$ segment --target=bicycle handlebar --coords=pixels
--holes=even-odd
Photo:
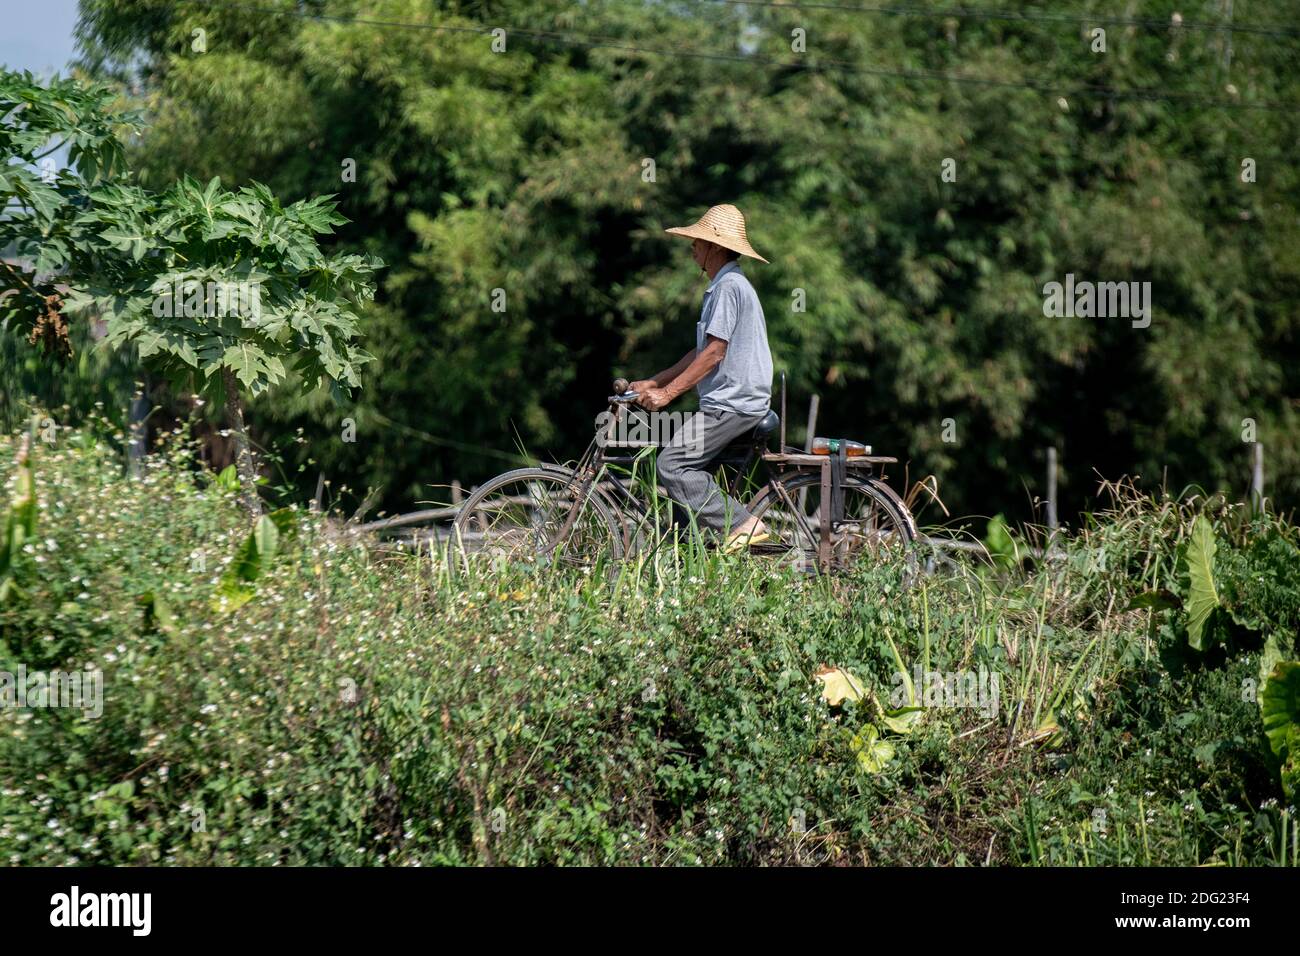
[[[639,394],[630,390],[630,383],[625,379],[620,378],[614,381],[613,386],[613,390],[616,394],[610,396],[608,400],[612,404],[625,404],[635,402],[639,398]]]

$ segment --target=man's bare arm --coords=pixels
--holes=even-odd
[[[691,352],[692,359],[682,371],[671,380],[664,390],[670,395],[670,402],[693,387],[721,363],[726,353],[728,345],[727,341],[713,336],[708,336],[705,348],[697,353]]]
[[[694,386],[720,364],[725,356],[728,344],[725,340],[710,335],[703,350],[691,353],[686,357],[692,359],[680,373],[674,376],[669,384],[642,394],[641,404],[653,411],[664,407]]]
[[[661,388],[666,386],[679,376],[696,358],[696,350],[692,349],[682,357],[679,361],[669,368],[656,374],[649,379],[633,382],[631,386],[632,391],[642,392],[652,388]]]

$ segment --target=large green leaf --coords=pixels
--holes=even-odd
[[[1123,610],[1127,611],[1148,608],[1158,611],[1176,608],[1181,606],[1181,601],[1177,596],[1165,589],[1160,589],[1141,593],[1135,596]]]
[[[132,229],[129,225],[125,225],[107,230],[100,235],[113,249],[124,252],[129,253],[133,261],[138,262],[142,259],[147,248],[147,241],[148,237],[142,229]]]
[[[824,666],[816,672],[815,677],[822,685],[822,696],[830,706],[838,706],[846,699],[855,702],[861,701],[866,694],[861,681],[846,670]]]
[[[1263,687],[1261,698],[1261,711],[1265,733],[1274,754],[1280,762],[1281,780],[1284,792],[1289,800],[1300,793],[1300,661],[1279,661],[1274,667]]]
[[[879,774],[894,757],[895,749],[892,744],[879,738],[879,732],[874,724],[866,724],[857,732],[850,736],[850,749],[856,756],[859,769],[870,774]]]
[[[899,676],[906,694],[906,698],[902,706],[890,709],[882,709],[881,721],[888,729],[903,735],[910,734],[919,724],[923,718],[925,709],[921,704],[917,689],[892,637],[887,632],[885,636],[889,646],[896,672]]]
[[[171,637],[177,636],[178,632],[177,624],[169,603],[161,591],[149,591],[140,595],[138,601],[145,608],[146,628],[155,628],[159,631]]]
[[[265,371],[265,354],[262,349],[252,342],[241,342],[227,348],[222,359],[225,365],[229,366],[241,383],[248,387],[253,387]]]
[[[1210,522],[1204,515],[1198,515],[1194,523],[1184,557],[1189,583],[1189,589],[1186,604],[1189,645],[1198,650],[1205,650],[1206,626],[1211,615],[1220,603],[1213,576],[1215,554],[1217,549],[1216,539]]]
[[[275,520],[269,515],[264,515],[259,518],[254,530],[253,536],[259,556],[264,560],[268,560],[274,557],[278,550],[279,532]]]
[[[280,549],[282,541],[293,536],[296,530],[296,516],[294,510],[286,508],[271,512],[259,518],[252,532],[244,539],[229,566],[218,583],[217,596],[212,603],[216,610],[231,610],[244,604],[254,596],[256,583]]]
[[[1019,564],[1020,550],[1002,514],[997,514],[988,523],[984,543],[986,550],[996,566],[1008,569],[1015,568]]]
[[[904,707],[884,710],[881,719],[881,723],[890,730],[901,735],[909,735],[914,731],[923,719],[925,712],[925,708],[918,706],[906,706]]]
[[[1267,638],[1261,651],[1258,673],[1261,692],[1258,699],[1259,706],[1263,707],[1263,698],[1262,689],[1268,682],[1276,666],[1280,663],[1288,660],[1288,654],[1284,647],[1284,642],[1289,642],[1289,635],[1285,638],[1281,633],[1275,632]]]

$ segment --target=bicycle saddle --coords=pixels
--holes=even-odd
[[[777,432],[780,426],[780,418],[774,410],[769,409],[765,416],[755,427],[753,433],[754,444],[766,446],[771,435]]]

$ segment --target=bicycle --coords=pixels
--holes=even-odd
[[[769,528],[773,541],[749,547],[750,553],[776,558],[802,571],[842,571],[869,553],[873,559],[905,561],[909,572],[915,567],[916,523],[904,503],[883,478],[883,466],[898,461],[888,456],[813,455],[785,446],[782,417],[770,410],[751,433],[732,443],[711,461],[709,469],[723,473],[727,493],[738,500],[759,465],[766,470],[767,481],[746,507]],[[590,566],[603,554],[616,561],[636,553],[653,524],[654,502],[636,492],[631,480],[646,443],[603,441],[599,430],[575,466],[545,464],[505,472],[483,484],[468,497],[454,520],[454,535],[464,553]],[[623,379],[615,381],[607,421],[616,424],[638,399]],[[768,444],[780,428],[780,452],[769,452]],[[782,412],[786,408],[782,381]],[[882,477],[870,473],[880,467]]]

